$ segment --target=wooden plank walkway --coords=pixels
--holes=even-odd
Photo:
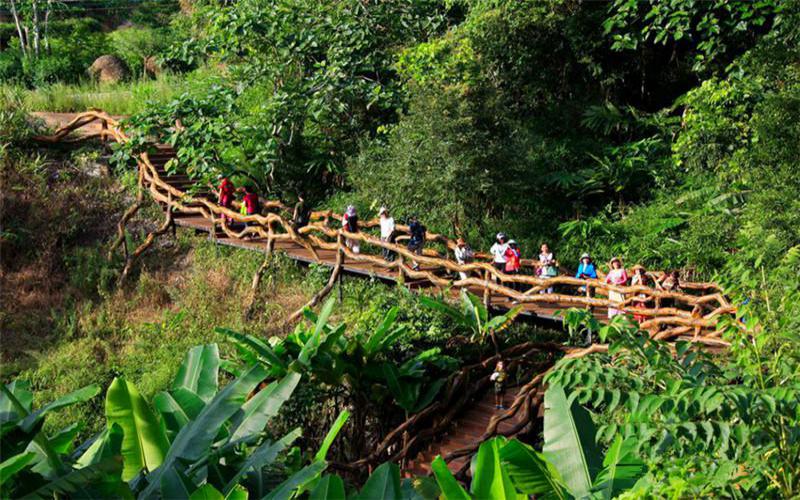
[[[267,253],[267,240],[258,238],[250,239],[232,238],[217,231],[212,235],[212,222],[201,216],[176,214],[174,221],[177,226],[208,233],[210,238],[217,244],[239,248],[263,253]],[[304,264],[310,264],[314,263],[333,268],[336,261],[336,252],[332,250],[317,249],[319,260],[306,248],[292,241],[275,241],[274,250],[284,252],[289,258]],[[392,272],[368,262],[357,262],[347,260],[343,266],[343,270],[351,275],[372,278],[377,278],[387,282],[397,283],[397,272]],[[534,317],[553,322],[561,322],[561,318],[557,313],[568,309],[568,307],[549,306],[540,304],[520,304],[523,308],[522,314],[529,317]],[[492,296],[490,303],[491,307],[498,310],[508,310],[512,305],[504,296]],[[405,285],[413,289],[427,288],[431,284],[425,281],[406,281]],[[607,318],[606,308],[598,308],[592,312],[598,319],[603,320]],[[470,287],[469,291],[479,296],[484,292],[478,287]],[[427,269],[422,265],[423,270]]]

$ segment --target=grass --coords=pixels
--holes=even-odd
[[[201,68],[190,73],[184,74],[161,73],[156,79],[142,78],[115,84],[102,84],[88,81],[77,84],[68,84],[58,83],[34,89],[30,89],[8,84],[0,84],[0,102],[9,101],[16,97],[26,111],[73,112],[85,111],[89,108],[99,108],[111,114],[128,115],[143,111],[150,103],[162,104],[168,102],[180,93],[195,86],[202,86],[207,77],[218,72],[216,68]]]

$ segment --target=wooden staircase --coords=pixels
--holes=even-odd
[[[453,423],[450,429],[417,455],[414,459],[407,462],[405,468],[407,475],[422,476],[431,474],[430,464],[437,455],[446,456],[455,451],[480,444],[483,435],[493,416],[501,414],[506,410],[495,409],[493,388],[490,388],[457,419]],[[456,458],[448,462],[449,469],[455,474],[471,461],[471,453],[462,457]],[[497,428],[497,433],[502,434],[508,431],[519,422],[519,412],[515,416],[500,423]],[[518,387],[507,388],[504,400],[505,407],[509,407],[517,394]]]

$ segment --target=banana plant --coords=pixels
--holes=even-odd
[[[420,300],[423,305],[446,315],[459,327],[470,332],[470,340],[484,343],[487,337],[491,339],[496,353],[499,353],[499,346],[496,334],[507,328],[522,311],[522,307],[518,306],[503,314],[489,318],[489,312],[482,302],[480,298],[462,288],[461,293],[461,308],[455,307],[442,298],[435,298],[424,295],[420,295]]]
[[[468,493],[453,477],[442,457],[437,457],[432,464],[432,470],[444,498],[448,500],[463,500],[471,498],[529,498],[532,494],[539,498],[567,499],[576,498],[610,499],[633,486],[645,472],[644,464],[635,454],[635,442],[617,435],[604,457],[595,442],[596,429],[588,412],[575,401],[575,394],[568,398],[560,386],[552,385],[545,394],[544,446],[541,453],[516,439],[508,440],[503,437],[497,437],[482,443],[472,463],[473,476]]]

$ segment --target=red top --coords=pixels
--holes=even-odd
[[[258,196],[253,193],[246,193],[243,199],[246,209],[248,215],[254,214],[258,212]]]
[[[219,187],[220,195],[232,195],[234,191],[234,187],[231,181],[227,178],[223,178],[221,182]]]
[[[508,247],[505,252],[506,261],[505,268],[505,272],[514,272],[519,270],[521,266],[521,255],[519,250]]]

